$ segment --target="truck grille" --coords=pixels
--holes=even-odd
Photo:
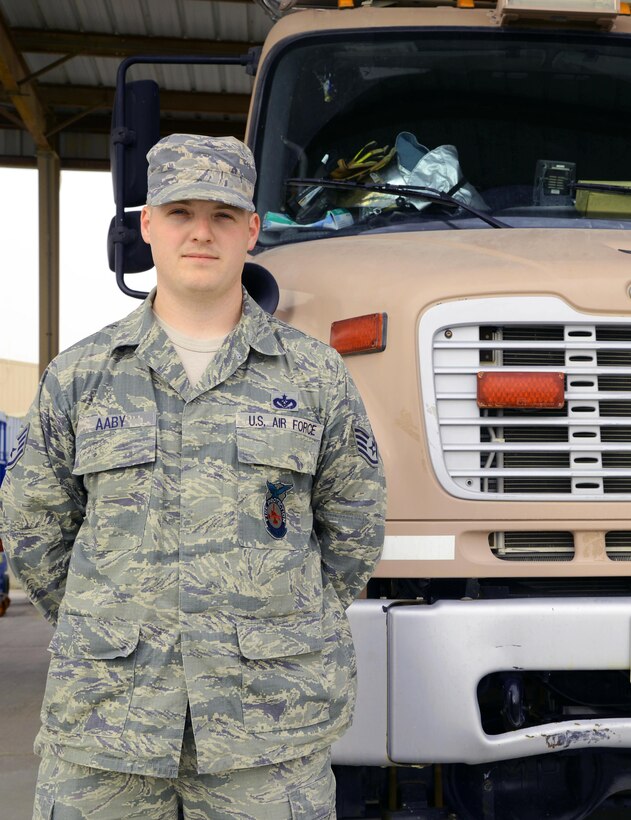
[[[522,321],[518,315],[531,299],[496,300],[521,307],[503,313],[515,317],[514,321],[455,324],[434,329],[432,340],[433,385],[442,474],[445,486],[459,496],[531,498],[624,499],[631,498],[631,321],[598,319],[577,314],[575,321]],[[479,409],[476,390],[479,371],[559,372],[564,374],[565,402],[563,409]],[[571,310],[561,302],[563,314]],[[489,304],[495,300],[479,300]]]
[[[489,544],[494,555],[501,560],[516,561],[571,561],[574,556],[574,537],[572,532],[550,531],[509,531],[489,533]]]
[[[611,560],[620,561],[626,561],[631,560],[631,531],[627,530],[606,532],[605,536],[606,554]]]

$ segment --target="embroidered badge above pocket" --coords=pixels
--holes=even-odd
[[[278,392],[271,393],[271,403],[274,408],[287,411],[295,410],[298,406],[298,393]]]

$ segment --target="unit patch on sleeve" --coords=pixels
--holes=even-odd
[[[377,444],[372,434],[358,426],[354,426],[353,429],[356,444],[359,455],[365,459],[370,466],[375,467],[378,465],[379,461]]]
[[[17,463],[25,452],[30,426],[28,423],[18,436],[16,443],[10,454],[6,467],[7,470],[11,470]]]
[[[293,488],[293,484],[274,483],[267,481],[267,492],[263,507],[263,515],[266,528],[269,534],[276,539],[282,539],[287,533],[287,519],[284,501],[287,494]]]

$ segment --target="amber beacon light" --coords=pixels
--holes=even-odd
[[[523,408],[538,409],[563,408],[565,401],[564,374],[560,372],[479,372],[477,383],[477,403],[480,408]]]
[[[331,326],[330,345],[343,355],[362,353],[371,353],[383,351],[386,347],[387,313],[374,313],[333,322]]]

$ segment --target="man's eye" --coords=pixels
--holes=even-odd
[[[186,209],[180,208],[176,208],[169,210],[168,215],[180,216],[187,215],[187,213]]]
[[[233,221],[235,217],[234,216],[231,212],[217,212],[216,216],[221,219],[227,219]]]

